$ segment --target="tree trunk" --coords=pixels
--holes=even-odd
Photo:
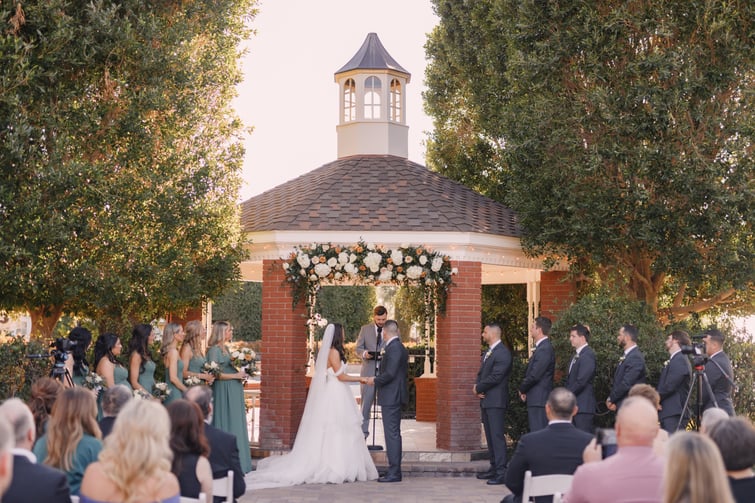
[[[38,340],[51,339],[55,325],[56,325],[62,313],[62,308],[59,306],[40,306],[42,307],[27,308],[32,321],[31,337]]]

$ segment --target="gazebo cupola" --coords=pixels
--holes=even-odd
[[[338,159],[355,155],[391,155],[408,159],[408,128],[406,124],[405,107],[406,98],[405,87],[410,81],[410,74],[393,59],[383,46],[376,33],[369,33],[363,44],[351,60],[335,73],[335,80],[339,87],[339,123],[337,127]]]

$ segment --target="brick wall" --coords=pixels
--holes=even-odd
[[[292,310],[292,298],[290,286],[286,282],[281,260],[264,260],[263,265],[262,310],[262,358],[265,374],[261,384],[260,433],[260,448],[266,450],[286,450],[292,447],[302,414],[306,397],[306,386],[305,382],[307,351],[306,309],[303,300]]]
[[[541,273],[540,295],[540,315],[548,317],[553,321],[557,319],[559,313],[569,307],[576,299],[576,286],[572,280],[566,280],[567,272],[563,271],[550,271]]]
[[[477,262],[462,262],[452,261],[452,267],[458,268],[458,274],[454,278],[454,285],[450,291],[445,314],[438,318],[437,360],[437,417],[436,444],[438,448],[453,451],[477,450],[481,447],[480,424],[481,420],[479,400],[471,393],[480,363],[481,307],[481,264]]]

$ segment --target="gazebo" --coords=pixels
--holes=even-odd
[[[405,120],[405,88],[411,77],[386,51],[375,33],[370,33],[356,55],[334,75],[339,88],[338,159],[248,200],[241,204],[241,224],[248,240],[249,259],[242,264],[243,280],[262,282],[262,327],[264,374],[261,386],[260,447],[264,450],[286,450],[292,446],[306,397],[307,325],[308,316],[303,301],[293,307],[293,295],[282,264],[296,247],[316,243],[350,246],[358,242],[374,243],[388,249],[406,245],[421,246],[449,256],[456,272],[444,311],[437,320],[436,343],[435,404],[437,412],[436,446],[447,451],[472,451],[480,448],[480,423],[479,402],[471,392],[480,362],[481,292],[482,284],[526,284],[530,320],[540,313],[553,314],[562,309],[572,296],[572,285],[563,282],[564,271],[543,271],[541,262],[525,256],[520,245],[520,228],[512,210],[418,164],[407,159],[408,129]]]

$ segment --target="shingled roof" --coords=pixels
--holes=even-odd
[[[410,74],[402,67],[395,60],[387,51],[380,41],[376,33],[369,33],[363,44],[354,56],[341,68],[336,73],[336,75],[345,72],[358,69],[365,70],[394,70],[406,74],[408,78]]]
[[[505,206],[422,166],[401,157],[372,155],[348,157],[329,163],[246,201],[241,204],[241,225],[245,232],[300,230],[458,232],[472,232],[514,237],[521,237],[521,232],[515,213]]]

